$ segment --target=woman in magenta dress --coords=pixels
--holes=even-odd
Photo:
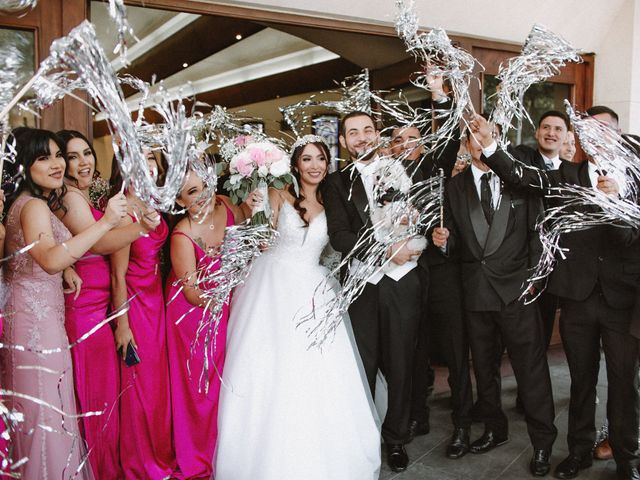
[[[0,338],[2,338],[3,326],[3,314],[5,295],[4,276],[2,270],[0,270]],[[8,461],[8,443],[2,434],[0,437],[0,473],[5,473],[7,470],[3,467],[5,461]],[[4,252],[5,230],[4,225],[0,222],[0,258],[4,258]],[[3,190],[0,189],[0,215],[4,214],[4,201],[5,199]],[[0,419],[0,434],[6,431],[7,427],[4,421]]]
[[[107,323],[71,349],[76,395],[81,412],[104,411],[103,415],[83,417],[82,421],[83,433],[89,452],[89,458],[96,480],[114,480],[122,478],[119,457],[119,419],[120,367],[111,323]],[[157,226],[157,222],[151,224],[143,215],[141,224],[131,224],[125,227],[114,229],[99,240],[74,266],[83,282],[80,294],[65,294],[65,325],[70,344],[77,342],[108,317],[111,297],[110,267],[108,256],[129,244]],[[72,234],[77,234],[99,221],[105,213],[91,201],[90,188],[94,180],[96,158],[94,149],[86,138],[77,131],[64,130],[57,133],[66,145],[67,168],[65,174],[66,194],[62,200],[67,212],[60,209],[55,213]]]
[[[176,466],[172,437],[171,416],[171,406],[166,336],[165,307],[160,265],[160,252],[168,235],[168,228],[165,220],[160,220],[158,227],[111,256],[113,305],[117,309],[128,302],[128,311],[117,319],[116,344],[124,360],[129,342],[137,351],[140,361],[137,365],[128,366],[121,362],[120,436],[120,457],[125,479],[160,480],[172,475]],[[129,213],[128,223],[136,222],[135,217],[148,210],[131,189],[126,193]],[[118,170],[112,170],[112,188],[118,192],[122,179]],[[149,169],[157,175],[158,167],[152,152],[148,152]]]
[[[174,435],[179,478],[190,479],[211,478],[213,472],[212,461],[216,445],[218,402],[224,358],[228,313],[228,302],[224,305],[216,337],[205,353],[203,345],[203,338],[197,338],[198,325],[205,313],[201,298],[201,291],[195,284],[195,271],[205,268],[210,272],[219,268],[220,259],[208,256],[206,252],[220,245],[223,241],[226,227],[244,219],[242,212],[225,197],[218,196],[208,205],[199,199],[204,189],[203,181],[191,170],[176,202],[187,211],[187,216],[178,222],[171,236],[171,256],[172,270],[167,281],[167,327]],[[205,354],[209,357],[208,393],[201,378],[203,370]]]
[[[18,392],[21,396],[10,396],[5,399],[7,406],[23,413],[24,419],[11,439],[14,461],[28,456],[28,461],[16,471],[25,480],[51,478],[93,478],[89,464],[83,461],[84,445],[79,434],[69,345],[64,326],[63,270],[65,280],[77,290],[81,283],[79,277],[69,267],[126,216],[126,199],[120,194],[110,200],[103,218],[74,237],[52,212],[64,208],[60,199],[64,197],[63,175],[65,170],[64,144],[54,133],[44,130],[24,129],[17,138],[17,159],[12,168],[22,167],[25,173],[16,197],[8,212],[6,226],[6,255],[14,255],[6,264],[8,298],[4,313],[5,330],[3,340],[6,344],[24,346],[25,350],[8,349],[2,351],[4,364],[3,387]],[[33,248],[22,254],[15,254],[29,244]],[[45,404],[35,403],[34,397]],[[48,349],[52,353],[40,353]]]

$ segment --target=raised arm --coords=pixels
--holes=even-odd
[[[49,274],[54,274],[60,272],[77,261],[85,253],[101,238],[119,223],[121,218],[126,217],[126,199],[110,199],[104,217],[66,242],[59,244],[54,239],[49,206],[42,200],[37,198],[28,201],[21,210],[20,219],[26,245],[36,242],[34,246],[28,252],[39,266]]]
[[[499,148],[492,134],[492,128],[486,119],[479,115],[475,115],[470,123],[471,135],[475,136],[483,148],[483,154],[481,160],[493,170],[505,184],[518,188],[525,188],[539,195],[544,195],[552,187],[556,187],[561,184],[559,171],[544,171],[514,160],[505,152]]]
[[[107,233],[90,248],[91,252],[98,255],[109,255],[124,247],[157,227],[160,221],[160,216],[151,209],[140,214],[140,222],[131,223],[124,227],[115,228]],[[63,202],[67,211],[58,210],[56,214],[74,236],[78,234],[96,223],[90,208],[81,193],[70,190],[65,196]],[[114,197],[125,196],[122,194],[118,194]]]

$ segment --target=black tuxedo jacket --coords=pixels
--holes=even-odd
[[[321,190],[327,221],[327,225],[330,242],[333,248],[342,254],[343,258],[354,249],[361,235],[372,226],[368,210],[368,198],[359,172],[351,166],[327,176]],[[426,269],[427,267],[425,255],[421,255],[418,261],[419,265]],[[362,255],[367,245],[355,253],[355,257],[362,260]]]
[[[612,308],[623,309],[630,308],[635,303],[636,289],[640,284],[640,242],[636,242],[639,233],[634,229],[622,226],[608,225],[565,234],[561,239],[561,246],[568,249],[565,259],[558,258],[557,263],[549,279],[548,288],[550,293],[576,301],[584,300],[590,295],[598,283],[607,302]],[[490,157],[483,159],[501,178],[504,182],[515,187],[521,187],[543,194],[551,187],[557,187],[568,184],[592,187],[588,170],[588,162],[577,163],[563,162],[559,169],[547,172],[520,167],[499,150]],[[598,207],[585,206],[579,210],[587,212]],[[561,203],[562,199],[555,200]]]
[[[445,198],[445,225],[450,232],[447,248],[452,253],[457,252],[460,258],[465,309],[473,311],[499,311],[520,296],[530,273],[528,269],[537,264],[541,250],[540,242],[535,230],[535,221],[540,212],[540,201],[523,192],[512,188],[503,188],[500,202],[490,225],[486,221],[474,183],[472,171],[470,167],[464,172],[451,179],[447,186]]]

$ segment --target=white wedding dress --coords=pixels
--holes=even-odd
[[[230,315],[218,421],[219,430],[215,472],[215,480],[377,480],[380,466],[380,436],[378,423],[347,318],[339,327],[333,340],[329,339],[321,350],[308,348],[310,341],[302,327],[295,328],[300,313],[309,312],[316,287],[329,272],[319,264],[321,252],[328,241],[325,213],[320,213],[307,229],[293,206],[285,202],[280,210],[278,221],[279,238],[274,246],[257,259],[246,282],[234,292]],[[339,294],[337,282],[335,289],[324,294],[331,296]]]

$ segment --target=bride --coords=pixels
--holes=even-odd
[[[308,348],[310,342],[303,328],[296,328],[296,317],[311,310],[315,288],[329,272],[319,264],[320,255],[328,241],[325,215],[318,187],[327,174],[330,155],[328,147],[320,137],[307,135],[295,143],[290,164],[300,186],[300,194],[297,198],[292,191],[269,190],[269,199],[279,236],[274,246],[257,259],[246,282],[234,292],[228,329],[227,350],[220,401],[218,445],[215,478],[219,480],[358,480],[377,479],[380,465],[380,435],[370,395],[359,362],[348,319],[341,324],[333,340],[328,340],[321,350]],[[249,203],[262,201],[255,191],[250,197]],[[330,296],[340,294],[336,281],[335,291],[323,293]]]

